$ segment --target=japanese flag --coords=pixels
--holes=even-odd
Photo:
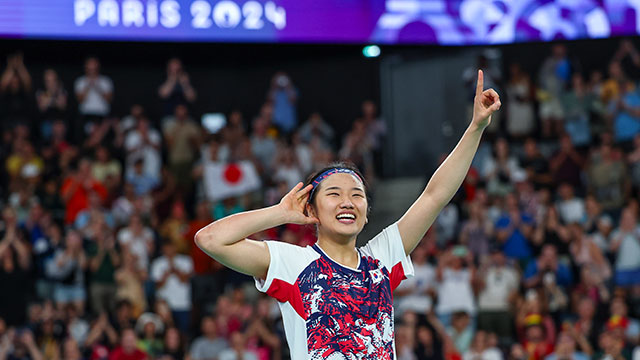
[[[252,162],[248,161],[242,161],[235,163],[230,163],[210,162],[204,165],[204,187],[207,198],[211,201],[216,201],[235,196],[243,195],[252,191],[258,190],[261,186],[260,179]]]

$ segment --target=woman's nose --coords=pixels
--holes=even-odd
[[[342,199],[340,206],[342,208],[354,208],[353,202],[351,200],[348,196]]]

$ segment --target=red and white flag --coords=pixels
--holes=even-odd
[[[225,199],[230,197],[243,195],[252,191],[258,190],[261,186],[261,182],[257,172],[252,162],[248,161],[239,161],[241,162],[231,163],[210,162],[204,166],[204,187],[205,193],[209,201],[216,201]]]

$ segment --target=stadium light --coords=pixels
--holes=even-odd
[[[378,57],[381,53],[381,50],[379,46],[375,45],[368,45],[363,48],[362,52],[365,57],[370,58]]]

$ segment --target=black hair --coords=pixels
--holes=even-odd
[[[115,305],[115,309],[118,310],[124,307],[132,307],[132,303],[127,299],[120,299],[122,300],[118,300]]]
[[[335,162],[330,163],[323,168],[313,173],[306,178],[305,186],[312,184],[314,180],[324,172],[331,169],[336,168],[341,168],[348,169],[354,172],[359,177],[363,184],[368,206],[367,211],[367,217],[371,211],[371,200],[370,195],[369,186],[364,176],[353,162],[346,160]],[[313,205],[317,192],[314,191],[307,202]]]
[[[174,246],[175,249],[175,245],[171,239],[167,238],[161,238],[160,241],[160,247],[162,248],[166,246]]]
[[[460,311],[455,311],[452,315],[452,319],[459,319],[465,317],[469,317],[469,313],[467,311],[463,310],[458,310]]]
[[[99,58],[99,57],[94,54],[90,54],[84,58],[84,62],[82,63],[86,64],[89,60],[96,60],[100,66],[101,68],[101,62]]]

